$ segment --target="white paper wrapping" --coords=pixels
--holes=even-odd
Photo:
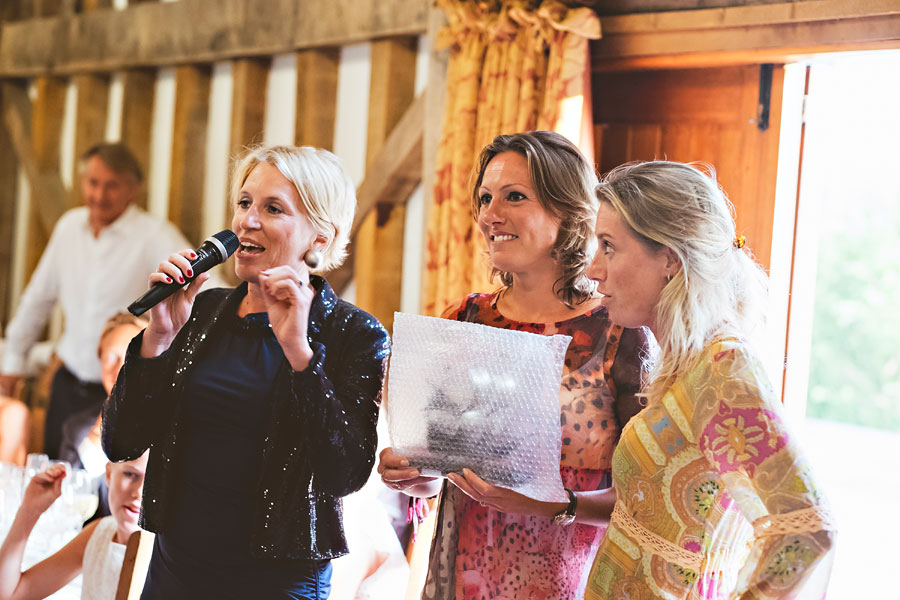
[[[487,481],[542,501],[565,502],[568,498],[563,488],[559,472],[561,446],[559,396],[565,352],[572,338],[562,335],[548,336],[432,317],[395,313],[393,343],[388,382],[388,422],[394,452],[405,457],[425,475],[442,476],[468,468]]]

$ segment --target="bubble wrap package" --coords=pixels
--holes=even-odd
[[[405,457],[426,476],[442,476],[468,468],[490,483],[512,489],[538,500],[560,502],[568,501],[559,473],[561,445],[559,406],[559,393],[565,352],[572,338],[562,335],[548,336],[432,317],[395,313],[392,353],[388,380],[389,426],[394,452]]]

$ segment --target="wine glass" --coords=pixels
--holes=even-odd
[[[97,510],[99,501],[98,492],[90,475],[86,470],[80,469],[74,469],[71,474],[71,481],[70,486],[72,497],[72,503],[76,511],[80,514],[82,522],[87,521]]]

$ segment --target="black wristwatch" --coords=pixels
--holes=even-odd
[[[554,523],[561,526],[567,526],[572,524],[575,520],[575,515],[577,503],[577,496],[571,489],[565,488],[565,490],[569,497],[569,502],[566,508],[555,515],[553,518]]]

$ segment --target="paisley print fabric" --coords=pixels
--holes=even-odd
[[[603,530],[588,525],[557,526],[548,518],[503,513],[478,505],[452,485],[444,485],[423,599],[551,600],[580,598],[589,559]],[[506,319],[496,308],[497,294],[475,294],[444,312],[443,317],[547,335],[559,333],[574,338],[567,351],[560,395],[562,450],[560,473],[564,486],[576,490],[592,490],[610,487],[610,460],[623,423],[640,409],[633,395],[640,388],[640,354],[646,351],[646,336],[639,330],[625,330],[610,323],[605,309],[599,307],[562,323],[522,323]]]
[[[755,536],[751,523],[768,515],[779,515],[813,507],[824,508],[824,499],[784,422],[779,403],[759,363],[742,341],[731,338],[712,342],[694,368],[676,382],[660,401],[651,403],[627,424],[612,458],[613,478],[620,505],[645,531],[700,556],[700,569],[687,569],[648,550],[649,544],[623,531],[624,524],[613,518],[596,556],[587,584],[586,599],[681,599],[793,598],[832,545],[833,532],[814,529],[798,533]],[[814,578],[810,597],[821,598],[825,589],[812,590],[828,576]]]

